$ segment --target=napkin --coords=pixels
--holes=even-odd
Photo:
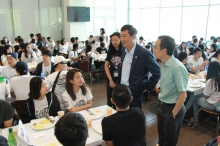
[[[33,133],[33,138],[36,138],[45,136],[47,134],[44,132],[39,132],[34,134]]]

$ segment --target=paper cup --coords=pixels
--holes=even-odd
[[[64,115],[64,111],[60,111],[56,112],[58,113],[58,118],[60,118]]]
[[[108,107],[107,106],[106,111],[107,116],[113,115],[112,114],[112,108]]]
[[[13,127],[13,133],[15,138],[17,138],[18,132],[18,126],[14,126],[16,127]]]

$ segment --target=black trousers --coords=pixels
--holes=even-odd
[[[132,108],[133,107],[137,107],[142,108],[142,107],[143,93],[142,93],[138,95],[131,95],[133,96],[133,100],[130,102],[129,107]]]
[[[113,88],[112,89],[109,85],[109,80],[107,77],[107,86],[106,84],[107,88],[107,105],[114,108],[115,109],[116,109],[115,105],[111,103],[112,94]],[[116,84],[118,78],[113,78],[114,83]],[[111,74],[112,74],[112,73],[111,72]]]
[[[179,134],[181,126],[185,113],[185,107],[184,104],[176,116],[175,120],[172,115],[172,111],[175,105],[176,104],[171,105],[167,104],[161,104],[158,111],[157,116],[158,125],[159,145],[160,146],[176,146],[178,139]]]

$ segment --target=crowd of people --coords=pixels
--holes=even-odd
[[[1,75],[10,80],[10,94],[17,99],[26,99],[21,119],[23,123],[28,123],[32,120],[50,116],[56,116],[59,110],[67,112],[55,125],[55,135],[61,144],[68,146],[79,145],[85,145],[88,134],[88,129],[84,117],[77,112],[91,108],[93,96],[89,86],[85,82],[77,61],[87,56],[90,62],[89,69],[91,71],[96,70],[103,67],[107,77],[107,105],[114,108],[117,112],[116,114],[103,118],[102,123],[103,139],[107,146],[120,145],[146,145],[146,137],[145,116],[141,109],[144,94],[150,92],[156,92],[160,106],[157,114],[159,142],[159,146],[174,146],[178,143],[178,138],[182,122],[186,112],[193,106],[194,114],[194,118],[193,122],[198,125],[198,116],[199,106],[215,111],[220,95],[220,67],[219,63],[220,57],[220,38],[211,37],[211,40],[204,43],[202,37],[199,41],[197,36],[193,36],[191,41],[183,42],[177,45],[172,37],[168,36],[159,36],[155,42],[150,42],[146,43],[142,35],[137,42],[137,30],[131,25],[124,25],[119,32],[114,32],[110,37],[109,45],[104,28],[100,28],[100,35],[97,40],[91,35],[89,37],[84,46],[80,48],[78,37],[72,37],[69,44],[64,37],[58,46],[57,53],[55,43],[50,37],[47,37],[47,43],[43,36],[39,33],[34,38],[34,34],[30,34],[30,38],[26,44],[20,36],[15,39],[15,44],[11,45],[11,43],[5,36],[1,42],[4,46],[4,50],[1,59]],[[203,94],[197,95],[191,94],[185,108],[184,102],[186,101],[188,84],[188,73],[197,75],[202,71],[207,71],[205,88]],[[0,100],[0,109],[5,115],[0,114],[0,124],[3,129],[12,126],[13,115],[14,115],[11,105],[4,100]],[[35,70],[30,70],[27,64],[33,62],[38,62]],[[108,54],[103,64],[98,56],[100,54]],[[93,74],[92,81],[96,80]]]

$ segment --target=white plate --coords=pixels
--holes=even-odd
[[[46,118],[43,118],[39,119],[31,120],[30,125],[31,123],[31,128],[35,130],[43,130],[48,129],[54,127],[55,124],[51,123],[52,122],[46,123],[41,123],[46,120],[48,120]],[[51,119],[55,121],[55,118],[51,116],[50,117]],[[34,127],[37,125],[39,127]]]
[[[201,85],[189,85],[189,87],[194,88],[199,88],[203,86]]]
[[[92,123],[92,127],[94,130],[95,131],[100,134],[102,134],[102,127],[101,123],[93,122]]]

